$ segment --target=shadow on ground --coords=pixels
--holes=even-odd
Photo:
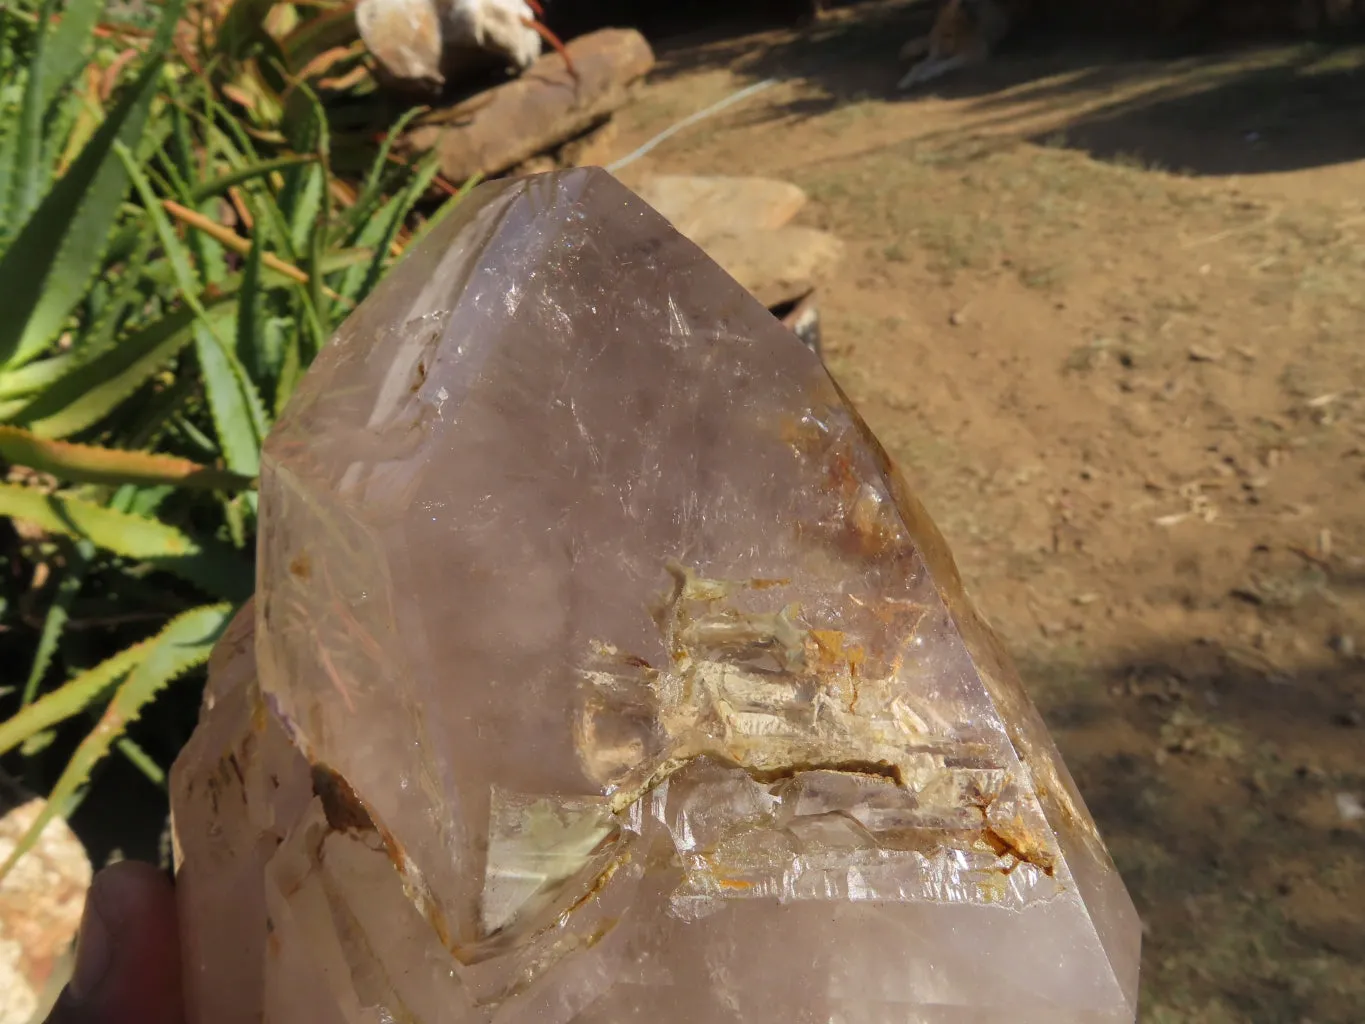
[[[1331,165],[1365,158],[1365,44],[1290,41],[1278,47],[1212,48],[1187,40],[1121,42],[1073,37],[1025,37],[989,63],[907,93],[895,90],[903,69],[897,53],[906,40],[925,34],[932,22],[934,4],[921,0],[858,3],[838,8],[817,25],[754,36],[735,36],[738,25],[661,41],[658,80],[710,68],[730,68],[756,80],[770,77],[798,79],[812,87],[786,103],[765,103],[760,120],[815,117],[846,104],[877,99],[914,104],[930,97],[963,101],[964,127],[1016,133],[1091,153],[1099,159],[1121,159],[1198,175],[1260,174]],[[1035,135],[1026,122],[1046,118],[1049,128]],[[744,121],[742,108],[730,117]]]
[[[1365,823],[1349,820],[1350,797],[1365,798],[1365,762],[1361,761],[1360,693],[1365,671],[1358,662],[1290,677],[1264,674],[1238,654],[1210,645],[1148,652],[1085,668],[1024,662],[1023,670],[1145,921],[1142,1020],[1283,1024],[1300,1021],[1353,1023],[1365,1018]]]

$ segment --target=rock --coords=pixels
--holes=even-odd
[[[485,64],[490,56],[520,71],[530,66],[541,53],[541,37],[531,25],[536,16],[534,10],[521,0],[360,0],[355,12],[356,24],[364,43],[390,78],[425,86],[438,86],[465,68]]]
[[[779,180],[748,177],[660,175],[645,179],[638,193],[681,233],[693,241],[766,305],[774,307],[805,297],[843,254],[843,245],[830,234],[810,228],[787,226],[808,200],[799,187]]]
[[[756,231],[744,234],[711,236],[700,243],[707,254],[764,304],[771,307],[805,294],[826,275],[839,260],[844,252],[841,241],[829,233],[815,229],[791,225],[771,231]]]
[[[536,11],[523,0],[447,0],[442,26],[445,45],[453,54],[449,59],[458,64],[461,51],[474,51],[495,55],[517,70],[524,70],[532,65],[541,53],[541,36],[532,26],[537,16]]]
[[[68,955],[79,926],[93,872],[83,846],[63,819],[57,817],[43,831],[37,841],[0,884],[0,1024],[26,1024],[47,1007],[69,968]],[[41,798],[30,798],[14,806],[0,791],[0,863],[5,861],[46,804]]]
[[[667,219],[682,234],[705,246],[705,238],[779,228],[789,223],[807,202],[806,194],[797,186],[784,181],[752,177],[657,175],[646,179],[638,190],[639,195]]]
[[[521,76],[434,116],[442,123],[430,123],[409,133],[404,144],[409,151],[437,151],[442,173],[450,181],[464,181],[476,174],[493,175],[509,169],[530,157],[552,149],[599,123],[627,100],[629,87],[652,69],[655,57],[643,36],[631,30],[607,29],[576,38],[566,46],[578,76],[570,75],[561,54],[546,54]]]
[[[1088,813],[1001,646],[970,605],[942,537],[818,359],[703,253],[603,170],[586,169],[484,184],[405,256],[318,356],[263,448],[257,603],[218,644],[200,727],[172,770],[190,1017],[199,1024],[327,1024],[354,1021],[676,1024],[699,1021],[1011,1020],[1071,1024],[1135,1020],[1140,922]]]
[[[1350,792],[1341,791],[1334,794],[1334,799],[1340,820],[1348,824],[1365,820],[1365,806],[1358,795]]]
[[[385,73],[396,79],[435,87],[445,80],[441,64],[442,40],[440,19],[435,0],[361,0],[355,10],[356,24],[362,39]]]

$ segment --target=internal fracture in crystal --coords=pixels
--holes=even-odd
[[[695,247],[604,171],[584,169],[483,185],[397,266],[318,357],[267,443],[262,466],[259,593],[216,650],[202,724],[172,773],[189,996],[193,1021],[607,1024],[725,1021],[838,1024],[1131,1024],[1136,1015],[1139,927],[1135,911],[1073,783],[1008,659],[967,599],[942,538],[818,359]]]

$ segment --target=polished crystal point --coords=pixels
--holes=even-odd
[[[197,1024],[466,1024],[921,1024],[1127,1024],[1135,1018],[1140,923],[1089,815],[1007,657],[967,600],[943,540],[818,360],[698,249],[604,171],[583,169],[482,186],[408,255],[319,356],[266,445],[261,478],[259,592],[216,649],[202,723],[172,775],[189,1002]]]

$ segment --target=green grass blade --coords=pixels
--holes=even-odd
[[[195,186],[190,193],[191,200],[196,203],[225,193],[228,189],[276,172],[316,162],[316,157],[309,155],[293,155],[244,165],[202,184]]]
[[[366,282],[374,275],[382,275],[390,253],[380,249],[385,239],[396,235],[395,219],[403,204],[403,196],[399,194],[391,198],[376,210],[363,227],[356,239],[356,246],[368,249],[371,253],[370,259],[361,264],[350,267],[337,288],[338,292],[350,301],[358,301]],[[397,222],[401,228],[401,220]]]
[[[217,596],[243,599],[251,592],[252,567],[236,557],[229,550],[201,543],[179,530],[154,519],[132,515],[76,498],[44,493],[33,487],[0,483],[0,514],[27,520],[52,533],[88,540],[111,553],[146,562],[175,574]]]
[[[165,771],[137,744],[130,738],[125,735],[119,738],[114,744],[121,754],[157,788],[164,790],[166,782]]]
[[[122,138],[135,146],[142,131],[159,81],[161,60],[153,59],[61,179],[47,192],[0,258],[0,334],[0,366],[13,367],[35,358],[58,334],[66,318],[82,297],[98,268],[127,189],[128,177],[113,147]]]
[[[244,184],[243,191],[254,220],[253,242],[258,245],[270,241],[276,242],[280,249],[279,255],[287,262],[297,264],[298,253],[291,239],[289,223],[273,192],[258,176]],[[229,154],[229,159],[241,160],[230,155],[230,150],[224,147],[225,154]]]
[[[167,153],[172,156],[180,181],[177,185],[177,197],[182,204],[211,220],[215,214],[216,201],[195,201],[189,184],[199,173],[196,164],[196,146],[190,135],[189,119],[181,107],[171,107],[170,118],[173,128]],[[202,231],[193,231],[188,234],[187,244],[194,257],[201,285],[217,284],[225,278],[228,272],[223,245],[218,239]]]
[[[49,670],[63,630],[69,618],[71,605],[80,590],[95,552],[94,546],[85,540],[70,546],[67,568],[58,585],[55,598],[45,617],[33,663],[22,694],[22,706],[32,704],[43,679]]]
[[[353,278],[348,274],[348,283],[353,285],[353,291],[342,290],[342,294],[353,301],[359,301],[373,289],[385,272],[391,247],[413,207],[422,197],[438,172],[439,165],[433,153],[416,168],[415,176],[403,190],[386,204],[379,219],[383,227],[373,239],[366,239],[374,248],[374,257],[355,286]]]
[[[142,201],[145,214],[150,220],[185,301],[198,312],[200,288],[195,276],[188,250],[177,235],[146,175],[139,165],[132,148],[115,139],[112,150],[123,165],[128,178]]]
[[[392,147],[410,122],[428,108],[419,106],[409,110],[397,120],[381,142],[379,150],[353,205],[347,212],[343,222],[346,229],[346,238],[354,244],[365,244],[356,241],[371,220],[373,212],[382,200],[382,187],[385,179],[394,168],[389,159]]]
[[[216,604],[196,608],[177,617],[154,639],[142,659],[119,686],[97,725],[78,747],[49,795],[45,806],[0,868],[0,882],[32,846],[50,821],[76,794],[89,778],[92,771],[158,693],[185,673],[206,663],[213,645],[225,629],[234,610],[230,604]]]

